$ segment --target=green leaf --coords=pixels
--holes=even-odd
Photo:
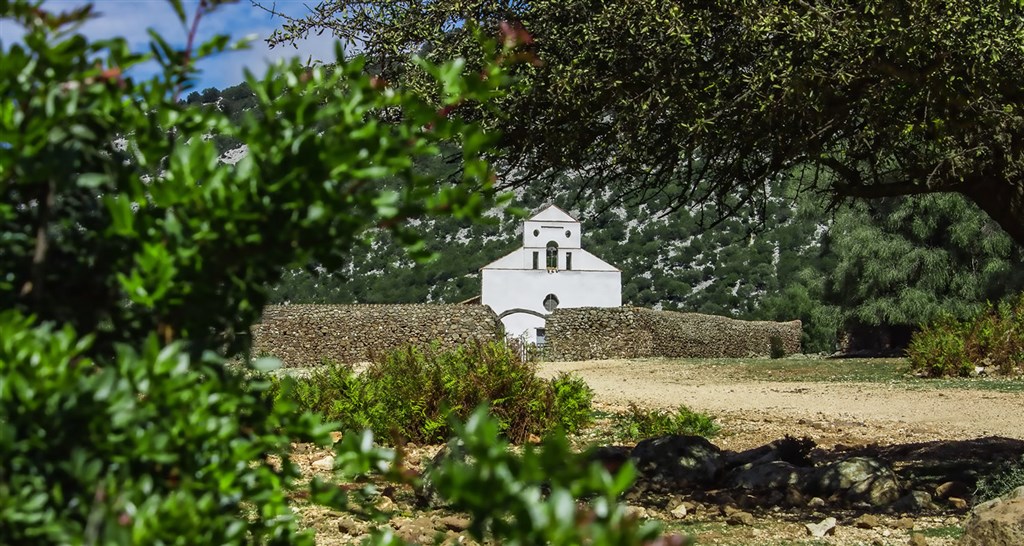
[[[265,373],[279,369],[283,367],[283,362],[279,359],[275,357],[264,357],[253,360],[252,367],[257,371]]]
[[[95,188],[109,184],[112,180],[109,175],[102,173],[85,173],[78,176],[77,181],[77,186],[88,188]]]

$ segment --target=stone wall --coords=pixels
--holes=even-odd
[[[253,327],[253,355],[271,354],[283,360],[286,367],[308,367],[318,365],[325,359],[346,363],[369,361],[405,345],[426,346],[437,340],[444,347],[452,347],[476,340],[484,342],[500,339],[501,325],[493,311],[488,307],[479,305],[433,304],[409,304],[405,305],[278,305],[266,307],[261,322]]]
[[[547,319],[546,328],[547,354],[549,359],[562,361],[619,358],[674,357],[712,358],[770,356],[770,339],[776,336],[780,338],[785,354],[800,353],[801,321],[785,322],[745,321],[710,315],[661,311],[631,307],[616,308],[574,308],[558,309]]]

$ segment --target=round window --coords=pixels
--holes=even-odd
[[[553,312],[559,305],[559,301],[557,297],[553,294],[548,294],[543,301],[543,306],[545,310],[549,313]]]
[[[571,232],[570,230],[566,230],[565,233],[566,238],[570,238],[571,236]]]
[[[538,234],[540,233],[538,229],[535,229],[533,232],[533,234],[535,237],[540,235]]]

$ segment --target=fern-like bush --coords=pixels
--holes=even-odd
[[[1024,293],[1015,300],[989,306],[970,320],[960,321],[947,317],[941,319],[917,332],[912,339],[908,351],[912,368],[930,376],[966,376],[973,373],[975,366],[985,366],[1007,375],[1024,372]]]
[[[562,430],[567,433],[574,433],[592,422],[593,418],[592,408],[593,392],[583,379],[577,375],[562,372],[550,382],[554,395],[554,417]]]
[[[420,443],[446,442],[454,432],[450,427],[453,418],[465,421],[478,405],[487,403],[504,436],[515,443],[525,441],[532,435],[541,436],[557,428],[575,432],[590,421],[592,392],[578,376],[562,375],[550,381],[537,377],[536,365],[525,360],[520,352],[500,342],[484,344],[471,344],[451,350],[406,348],[393,352],[358,374],[349,365],[326,363],[308,376],[276,381],[275,399],[286,397],[304,410],[315,412],[347,429],[371,428],[382,438],[390,437]]]
[[[668,435],[697,435],[711,438],[720,431],[720,427],[710,415],[692,410],[683,405],[673,412],[662,410],[651,410],[643,408],[631,403],[627,411],[617,415],[616,420],[616,428],[617,436],[623,440],[634,441],[654,437]]]

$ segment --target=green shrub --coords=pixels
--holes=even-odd
[[[1011,374],[1024,372],[1024,293],[1014,301],[991,305],[970,320],[959,321],[949,317],[945,317],[923,328],[913,336],[907,352],[913,369],[920,371],[931,377],[948,376],[966,376],[972,374],[976,365],[991,367],[1000,373]]]
[[[551,382],[551,387],[554,393],[554,416],[559,427],[566,433],[574,433],[592,422],[593,418],[592,407],[593,391],[582,378],[577,375],[561,372]]]
[[[978,480],[976,489],[974,493],[974,500],[975,504],[1001,497],[1006,495],[1015,489],[1024,485],[1024,455],[1019,459],[1006,461],[989,474],[981,476]]]
[[[968,332],[963,323],[950,317],[944,317],[931,325],[925,327],[913,336],[907,350],[912,369],[922,372],[931,377],[950,376],[966,376],[973,372],[973,366],[967,355],[966,346],[966,337]]]
[[[668,435],[697,435],[712,438],[720,431],[720,427],[710,415],[693,411],[682,405],[674,412],[662,410],[648,410],[631,403],[627,411],[616,416],[616,426],[617,436],[624,440],[633,441],[653,437]]]
[[[486,413],[478,411],[462,426],[457,427],[464,457],[448,457],[431,473],[431,479],[439,493],[449,502],[452,509],[468,513],[473,521],[468,530],[473,538],[482,543],[517,545],[549,545],[636,546],[645,545],[684,546],[693,542],[678,536],[657,537],[659,524],[625,515],[625,507],[617,500],[631,485],[635,472],[632,464],[625,465],[613,476],[586,455],[572,452],[563,435],[553,435],[539,447],[527,446],[520,455],[509,450],[496,423],[487,419]]]
[[[388,230],[418,258],[430,255],[408,220],[434,214],[476,220],[494,203],[491,169],[482,157],[497,138],[440,105],[472,107],[497,97],[509,79],[493,57],[511,61],[511,42],[487,44],[484,65],[465,70],[461,59],[437,66],[421,59],[435,102],[370,77],[358,59],[349,62],[338,45],[338,63],[327,70],[292,61],[269,68],[264,78],[249,77],[256,112],[231,121],[222,112],[177,101],[196,78],[195,62],[235,45],[222,35],[180,49],[155,34],[138,55],[122,37],[96,42],[77,32],[92,15],[91,5],[54,14],[34,0],[0,0],[0,18],[24,31],[21,39],[0,43],[0,270],[0,544],[268,544],[312,544],[312,535],[298,533],[287,501],[298,473],[288,454],[293,440],[330,445],[330,437],[314,415],[294,412],[285,393],[268,405],[265,380],[229,369],[215,353],[231,356],[245,351],[246,332],[260,315],[270,287],[289,269],[315,263],[334,271],[348,261],[351,249],[372,227]],[[532,520],[527,528],[548,544],[639,544],[657,533],[649,527],[642,529],[613,501],[630,479],[591,473],[589,486],[577,475],[557,483],[561,492],[538,500],[531,476],[564,475],[572,462],[557,451],[528,460],[505,452],[494,421],[481,415],[462,440],[481,461],[500,459],[510,472],[503,476],[484,475],[491,467],[461,466],[450,472],[445,491],[473,510],[475,530],[486,522],[512,520],[524,506],[558,516]],[[346,435],[336,446],[336,468],[347,474],[400,470],[394,452],[374,447],[370,433]],[[461,179],[447,185],[417,173],[417,161],[434,157],[451,141],[462,148]],[[250,154],[235,165],[223,164],[209,135],[242,138]],[[309,501],[345,510],[348,493],[335,485],[312,480]],[[518,505],[484,491],[459,488],[498,477],[507,491],[524,492]],[[181,0],[170,0],[182,26],[194,28],[223,2],[203,2],[188,23]],[[144,61],[160,67],[152,78],[126,78],[124,73]],[[595,493],[603,503],[585,512],[571,496]],[[311,389],[293,396],[321,406],[327,402]],[[331,379],[339,389],[354,385],[340,372]],[[398,539],[378,537],[375,543],[400,544]]]
[[[298,416],[285,404],[272,408],[257,401],[265,382],[250,382],[225,368],[210,352],[200,360],[191,359],[176,343],[162,348],[153,335],[138,350],[119,345],[116,357],[100,365],[86,355],[91,348],[91,337],[78,337],[70,327],[35,326],[32,320],[13,312],[0,313],[0,499],[0,544],[312,544],[312,536],[299,535],[286,499],[287,489],[299,471],[286,457],[292,440],[327,442],[326,432],[311,415]],[[281,464],[270,464],[275,454]]]
[[[471,344],[451,350],[406,348],[392,353],[357,375],[351,366],[328,363],[306,376],[279,383],[279,398],[287,396],[303,410],[315,412],[347,429],[369,428],[381,435],[419,443],[440,443],[448,440],[454,432],[451,428],[452,418],[464,421],[478,405],[487,403],[503,434],[513,442],[523,442],[532,435],[543,435],[559,427],[570,433],[589,423],[592,393],[582,379],[564,374],[548,382],[536,376],[536,364],[524,361],[520,353],[501,342]]]

